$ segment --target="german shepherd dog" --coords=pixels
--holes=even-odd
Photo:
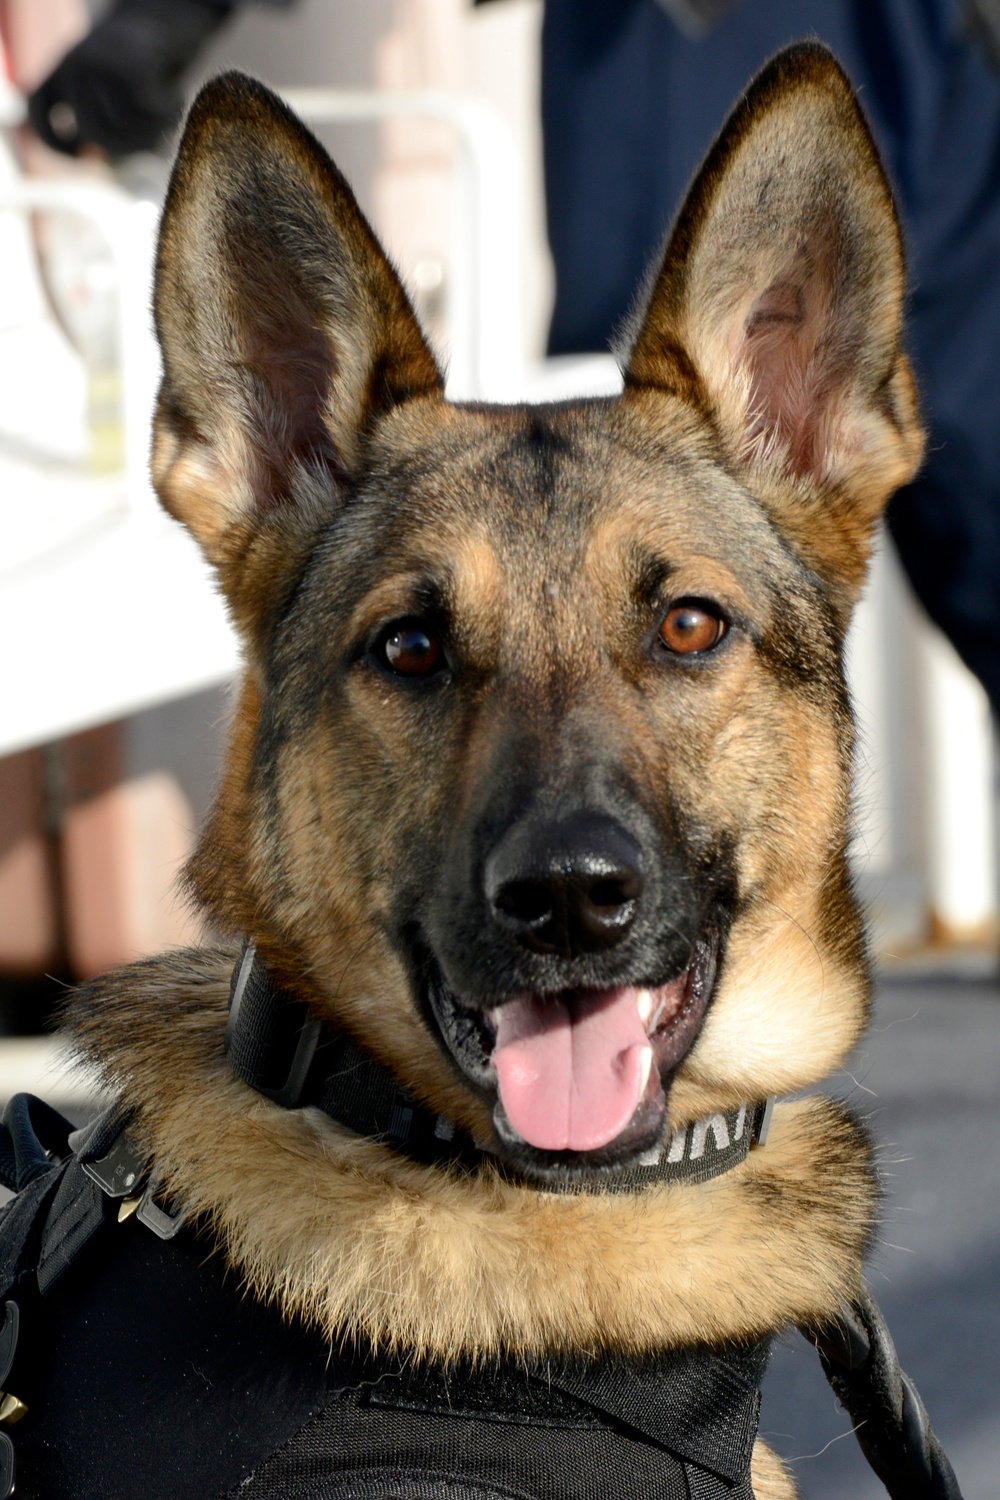
[[[191,109],[165,206],[154,306],[164,365],[152,456],[157,493],[211,560],[246,656],[221,787],[188,879],[209,920],[238,945],[148,960],[90,986],[69,1009],[75,1042],[131,1110],[131,1136],[153,1162],[161,1202],[180,1202],[235,1288],[334,1350],[359,1344],[409,1369],[473,1370],[500,1363],[668,1359],[678,1351],[747,1347],[791,1323],[816,1324],[858,1290],[878,1197],[868,1141],[842,1105],[820,1095],[777,1104],[766,1143],[715,1175],[633,1181],[690,1128],[737,1136],[764,1100],[812,1086],[842,1059],[864,1025],[871,987],[863,926],[849,871],[852,729],[842,650],[882,505],[919,467],[923,437],[900,331],[905,269],[891,195],[852,87],[824,48],[804,43],[777,56],[738,103],[692,185],[630,336],[621,397],[538,406],[453,404],[402,286],[341,176],[312,137],[268,90],[236,74],[210,82]],[[322,1035],[344,1038],[447,1139],[475,1143],[472,1164],[438,1160],[250,1086],[226,1060],[227,1005],[239,941]],[[742,1494],[777,1500],[795,1492],[779,1461],[758,1442]],[[483,1488],[357,1488],[357,1494],[535,1494],[495,1478]],[[617,1494],[609,1476],[586,1489],[539,1484],[538,1495]]]

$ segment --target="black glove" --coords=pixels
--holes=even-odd
[[[138,151],[154,151],[174,129],[184,108],[180,79],[205,43],[225,23],[237,0],[118,0],[117,4],[68,54],[28,100],[29,119],[38,136],[54,149],[75,157],[84,145],[97,145],[113,160]]]

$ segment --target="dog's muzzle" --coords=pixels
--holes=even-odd
[[[523,1170],[534,1170],[544,1176],[557,1171],[628,1165],[656,1148],[665,1128],[667,1094],[673,1073],[693,1045],[713,992],[720,947],[717,931],[700,937],[684,968],[664,983],[630,982],[595,989],[575,988],[552,992],[518,992],[496,1005],[472,1009],[450,990],[440,970],[434,972],[429,988],[429,1004],[444,1042],[469,1083],[492,1100],[494,1126],[501,1151]]]
[[[654,1149],[665,1130],[667,1093],[674,1072],[694,1043],[714,990],[727,922],[711,883],[693,881],[675,848],[648,866],[641,843],[617,818],[590,809],[559,820],[525,816],[513,822],[492,842],[479,863],[479,877],[454,882],[473,895],[446,888],[418,941],[425,1006],[464,1078],[491,1103],[497,1148],[521,1169],[549,1173],[628,1165]],[[468,903],[465,924],[453,921]]]

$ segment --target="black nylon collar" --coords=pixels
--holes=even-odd
[[[495,1156],[443,1116],[431,1114],[396,1084],[390,1074],[345,1033],[329,1029],[302,1003],[282,989],[248,943],[233,970],[225,1046],[227,1061],[237,1077],[285,1109],[314,1106],[356,1134],[377,1139],[416,1161],[450,1165],[472,1172]],[[764,1145],[774,1098],[760,1103],[745,1103],[728,1112],[714,1114],[677,1131],[660,1149],[627,1170],[605,1173],[585,1183],[567,1182],[565,1191],[638,1191],[659,1181],[708,1181],[741,1163],[752,1148]]]

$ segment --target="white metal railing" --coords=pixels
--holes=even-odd
[[[939,941],[983,942],[995,933],[998,909],[996,808],[990,716],[986,693],[944,638],[919,612],[884,539],[848,639],[848,668],[858,719],[858,835],[853,853],[864,894],[874,908],[881,949],[904,956],[930,933]]]
[[[138,514],[148,514],[156,504],[149,478],[149,445],[152,414],[161,366],[151,323],[151,275],[154,241],[159,214],[155,204],[136,200],[112,184],[61,179],[19,178],[0,184],[0,211],[56,211],[72,213],[94,224],[102,234],[113,259],[118,296],[118,330],[127,495],[130,507]]]

